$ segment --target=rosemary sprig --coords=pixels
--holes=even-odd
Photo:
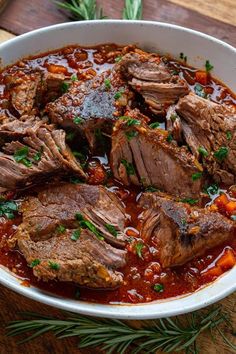
[[[142,0],[125,0],[125,6],[123,10],[123,19],[132,20],[141,20],[142,18],[142,8],[143,8],[142,4]]]
[[[47,332],[52,331],[56,337],[61,338],[76,336],[80,339],[79,348],[95,347],[101,345],[103,350],[107,353],[115,353],[124,354],[129,347],[129,353],[137,354],[141,352],[146,353],[154,353],[158,350],[168,353],[174,351],[180,351],[184,350],[187,353],[197,354],[198,352],[196,340],[201,333],[208,330],[213,334],[213,330],[218,331],[227,345],[236,351],[236,346],[227,339],[220,328],[223,323],[230,325],[229,319],[220,307],[213,307],[205,311],[200,311],[187,315],[183,321],[179,317],[148,321],[143,321],[143,326],[137,329],[125,322],[118,320],[100,319],[72,314],[69,313],[67,318],[62,320],[33,313],[22,314],[36,319],[26,319],[11,322],[8,326],[8,336],[16,336],[33,332],[33,334],[22,339],[19,343],[23,343],[31,340]]]
[[[63,2],[59,1],[54,2],[60,7],[69,11],[74,19],[77,20],[88,20],[103,19],[107,17],[103,15],[103,10],[102,8],[98,8],[97,5],[96,0],[67,0]]]

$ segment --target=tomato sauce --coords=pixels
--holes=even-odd
[[[79,287],[76,284],[52,281],[48,282],[38,281],[23,257],[18,250],[9,247],[8,241],[14,234],[21,221],[20,215],[11,220],[0,217],[0,263],[8,268],[22,279],[21,286],[28,286],[33,285],[48,291],[65,297],[76,298],[86,301],[104,303],[141,303],[191,293],[217,278],[221,274],[231,268],[233,264],[226,265],[220,261],[229,251],[236,258],[236,237],[232,234],[232,239],[220,246],[212,249],[201,257],[196,258],[182,266],[171,269],[162,269],[157,256],[157,249],[151,240],[140,249],[133,247],[142,241],[139,234],[141,209],[138,205],[138,201],[143,190],[135,187],[127,188],[110,176],[109,160],[106,152],[99,152],[94,156],[86,154],[87,168],[90,184],[104,184],[122,200],[126,208],[126,212],[130,217],[126,227],[126,235],[136,237],[137,241],[127,244],[128,258],[127,265],[121,270],[124,274],[124,283],[116,290],[95,290]],[[9,96],[6,86],[6,79],[9,74],[13,74],[20,70],[29,71],[37,69],[52,72],[63,73],[69,78],[73,75],[77,76],[79,80],[88,80],[99,73],[112,67],[122,48],[112,44],[88,48],[82,48],[78,46],[73,46],[38,56],[25,59],[3,70],[0,75],[0,113],[7,109],[5,103]],[[203,95],[207,96],[215,102],[231,105],[235,107],[236,99],[229,89],[208,74],[204,76],[205,84],[199,88],[199,77],[202,81],[202,75],[196,74],[199,70],[189,67],[183,60],[179,61],[166,58],[171,69],[187,80],[191,91],[201,90]],[[217,205],[217,195],[212,195],[210,200],[207,196],[203,205]],[[236,201],[236,192],[225,191],[228,201]],[[230,218],[226,206],[222,205],[218,210]]]

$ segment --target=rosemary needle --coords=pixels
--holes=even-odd
[[[123,10],[123,19],[132,20],[141,20],[142,18],[142,0],[125,0],[125,6]]]
[[[103,11],[102,8],[98,8],[97,5],[96,0],[68,0],[64,1],[56,1],[55,3],[60,7],[70,12],[74,20],[88,20],[103,19],[107,17],[103,15]]]

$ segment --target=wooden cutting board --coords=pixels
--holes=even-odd
[[[19,318],[18,313],[26,311],[33,312],[43,313],[47,315],[60,316],[60,311],[47,306],[28,299],[9,290],[0,285],[0,354],[19,354],[23,353],[38,354],[96,354],[103,353],[97,349],[78,349],[77,346],[78,340],[74,338],[58,340],[51,334],[47,334],[28,343],[18,346],[16,338],[10,338],[6,337],[5,328],[9,321],[15,320]],[[209,333],[203,333],[198,341],[200,350],[200,354],[232,354],[234,353],[223,341],[217,333],[214,341]],[[236,333],[236,292],[222,301],[220,303],[226,311],[230,314],[232,324]],[[10,38],[14,37],[11,33],[1,30],[0,31],[0,43]],[[225,335],[236,345],[236,337],[233,337],[229,327],[225,325],[224,330]]]

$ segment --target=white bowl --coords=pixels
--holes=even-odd
[[[87,46],[111,42],[119,44],[126,44],[135,43],[144,49],[166,53],[178,58],[181,51],[188,56],[188,64],[201,68],[208,58],[214,66],[213,74],[234,91],[236,91],[236,49],[221,41],[199,32],[169,24],[154,22],[114,20],[76,22],[61,24],[37,30],[12,39],[0,45],[1,66],[5,66],[14,63],[20,58],[73,44],[78,44]],[[166,317],[185,313],[199,309],[220,300],[236,290],[236,267],[223,275],[214,282],[190,295],[145,304],[127,305],[107,305],[97,304],[63,298],[43,291],[34,287],[25,287],[20,284],[20,279],[1,266],[0,271],[0,282],[4,285],[19,293],[42,303],[73,312],[90,315],[113,318],[128,319],[146,319]]]

